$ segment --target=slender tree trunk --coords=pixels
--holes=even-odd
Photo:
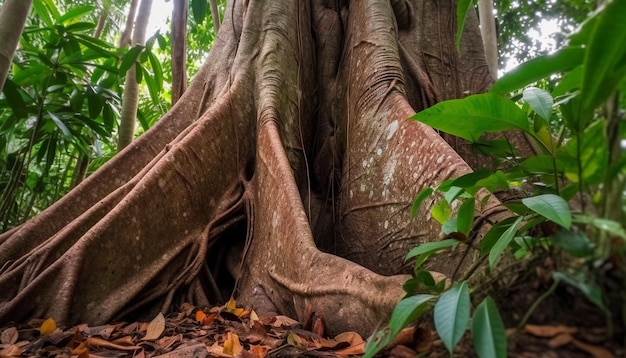
[[[136,74],[137,68],[134,64],[127,72],[122,100],[122,106],[118,136],[117,150],[120,151],[130,144],[133,141],[136,124],[136,117],[139,95],[139,85]],[[132,46],[145,44],[146,31],[152,5],[152,0],[141,0],[137,16],[134,23],[132,39]]]
[[[175,104],[187,88],[186,61],[187,61],[186,50],[186,44],[188,8],[188,0],[173,0],[172,27],[172,46],[171,50],[172,58],[172,105]]]
[[[498,58],[497,39],[496,24],[494,14],[493,0],[478,0],[478,4],[480,23],[481,34],[483,41],[483,45],[485,50],[486,60],[489,67],[489,70],[494,79],[498,77]]]
[[[100,10],[100,14],[99,14],[97,23],[95,28],[94,31],[93,37],[98,39],[101,37],[104,26],[105,25],[107,16],[106,17],[106,12],[102,10]]]
[[[219,31],[220,27],[220,19],[219,12],[217,4],[217,0],[209,0],[210,7],[215,33],[217,35]]]
[[[131,0],[128,14],[126,20],[125,26],[120,37],[119,48],[125,48],[131,45],[131,38],[133,31],[133,24],[135,20],[136,15],[137,7],[139,3],[139,0]]]
[[[0,90],[2,89],[11,67],[13,57],[23,30],[32,4],[32,0],[5,0],[0,9]]]

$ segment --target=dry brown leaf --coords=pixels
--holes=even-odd
[[[560,334],[565,333],[573,334],[577,332],[577,327],[572,327],[560,325],[556,326],[544,325],[532,325],[528,324],[523,328],[529,333],[535,336],[540,337],[553,337]]]
[[[287,316],[281,315],[279,315],[274,317],[275,318],[272,324],[273,327],[282,328],[292,328],[300,325],[301,324],[297,321]]]
[[[22,355],[22,353],[21,349],[17,346],[12,344],[13,345],[9,345],[0,351],[0,356],[5,357],[17,357]]]
[[[579,341],[575,339],[571,341],[575,346],[584,351],[590,354],[595,358],[614,358],[614,356],[611,352],[606,349],[602,347],[593,345]]]
[[[115,344],[120,345],[131,346],[135,344],[135,343],[133,340],[132,336],[124,336],[111,341],[111,342]]]
[[[159,338],[163,332],[165,328],[165,319],[162,313],[159,313],[150,323],[147,329],[146,335],[141,340],[155,340]]]
[[[351,345],[355,345],[364,342],[363,338],[357,333],[355,332],[344,332],[339,334],[334,337],[334,340],[338,342],[345,342]]]
[[[220,346],[217,342],[214,342],[211,346],[207,347],[207,351],[211,354],[212,357],[232,357],[232,355],[230,355],[224,354],[224,347]]]
[[[572,335],[568,333],[561,333],[553,338],[548,342],[548,346],[551,348],[557,348],[567,344],[571,342],[573,339]]]
[[[177,334],[179,335],[171,336],[167,336],[162,338],[158,340],[158,344],[161,348],[166,349],[167,349],[174,345],[174,344],[183,340],[183,338],[181,334]]]
[[[3,344],[7,344],[12,345],[16,343],[19,336],[19,334],[16,328],[15,327],[11,327],[2,331],[0,335],[0,342]]]
[[[250,349],[249,350],[255,357],[262,358],[266,357],[267,354],[270,349],[270,347],[262,345],[250,345]]]
[[[99,347],[117,350],[128,351],[136,350],[142,347],[134,345],[133,346],[118,344],[110,342],[98,337],[90,337],[86,339],[85,344],[92,347]]]
[[[77,347],[72,350],[72,356],[78,356],[78,358],[89,358],[89,350],[86,344],[84,343],[80,343]]]
[[[57,329],[57,325],[54,319],[52,318],[47,318],[41,325],[39,329],[40,332],[42,336],[48,335],[52,333]]]
[[[365,353],[365,347],[366,343],[364,340],[363,342],[351,345],[352,346],[347,347],[334,351],[335,354],[340,355],[361,355]]]
[[[239,337],[235,334],[231,332],[228,332],[228,334],[227,338],[224,342],[224,346],[223,351],[224,354],[234,356],[240,353],[243,349],[239,341]]]

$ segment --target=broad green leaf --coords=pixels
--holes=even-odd
[[[91,12],[95,9],[95,7],[90,5],[81,5],[83,6],[78,6],[74,7],[68,11],[68,12],[63,15],[56,18],[56,24],[62,24],[67,21],[76,19],[85,14]]]
[[[598,307],[606,311],[607,309],[603,301],[602,295],[602,291],[597,285],[578,279],[559,271],[554,271],[553,276],[554,280],[564,282],[571,286],[576,288],[582,292],[586,297]]]
[[[490,268],[493,269],[493,268],[499,259],[502,252],[506,249],[517,232],[517,226],[521,221],[523,217],[518,217],[515,221],[498,239],[494,244],[489,253],[488,259]]]
[[[191,4],[192,10],[192,12],[194,19],[197,24],[202,24],[203,21],[206,16],[208,8],[208,1],[206,0],[192,0]]]
[[[574,215],[573,220],[574,222],[584,224],[589,224],[614,236],[621,237],[622,239],[626,239],[626,232],[623,226],[619,223],[613,220],[606,219],[602,218],[595,218],[590,216],[584,215]]]
[[[70,131],[67,127],[57,115],[49,111],[47,111],[47,112],[50,117],[54,122],[56,125],[62,132],[66,137],[71,137],[72,135]]]
[[[157,57],[151,52],[149,54],[149,59],[152,69],[154,76],[155,83],[159,92],[162,90],[163,86],[163,76],[161,64]]]
[[[626,70],[626,21],[623,20],[626,13],[626,0],[607,2],[606,7],[600,15],[589,40],[584,63],[584,71],[580,95],[581,101],[580,115],[583,121],[590,119],[595,109],[605,102],[623,80]]]
[[[424,200],[431,195],[434,191],[434,189],[429,187],[420,191],[418,195],[414,201],[412,205],[411,214],[411,218],[415,217],[416,213],[418,212],[419,208]]]
[[[416,256],[428,253],[439,251],[446,248],[455,247],[459,244],[459,240],[449,239],[445,239],[443,240],[424,243],[412,249],[407,255],[405,259],[405,263],[406,262]]]
[[[434,206],[433,207],[431,211],[431,214],[433,218],[443,225],[450,217],[452,212],[447,201],[442,200]]]
[[[126,73],[131,67],[132,65],[136,63],[139,56],[142,51],[143,51],[144,47],[140,45],[136,45],[136,46],[129,50],[124,56],[120,65],[119,69],[119,73],[122,74]]]
[[[537,81],[548,77],[553,74],[563,72],[571,69],[582,64],[585,51],[583,48],[575,47],[566,47],[551,55],[540,56],[526,62],[501,77],[490,90],[491,93],[500,94],[506,94],[522,88]]]
[[[460,52],[460,44],[463,31],[464,27],[464,23],[469,9],[474,1],[472,0],[459,0],[457,6],[457,25],[456,30],[455,45],[457,52]]]
[[[143,73],[143,77],[148,88],[150,95],[151,98],[154,104],[158,104],[159,102],[159,90],[158,86],[155,81],[154,78],[150,72],[148,72],[147,68],[142,66],[141,68]]]
[[[103,105],[103,101],[101,96],[98,94],[91,91],[87,93],[88,105],[89,114],[90,118],[95,119],[98,117],[102,110]]]
[[[523,98],[537,114],[547,121],[551,119],[550,118],[552,113],[553,99],[551,95],[546,91],[536,87],[529,87],[523,90]]]
[[[459,187],[453,186],[452,186],[445,192],[444,197],[447,202],[447,203],[452,204],[454,200],[455,200],[461,195],[464,193],[464,189]]]
[[[465,189],[473,187],[480,180],[488,177],[491,173],[489,170],[481,168],[473,172],[464,175],[456,179],[452,182],[452,186],[463,188]]]
[[[490,252],[493,247],[497,241],[504,233],[507,229],[510,223],[503,221],[491,227],[487,233],[484,236],[480,242],[479,247],[479,251],[481,255],[485,255]]]
[[[578,182],[582,181],[585,184],[599,184],[604,180],[605,174],[608,167],[609,155],[605,126],[607,121],[599,120],[589,125],[582,133],[575,134],[565,145],[558,149],[556,153],[558,166],[563,168],[565,174],[568,179],[574,182]],[[579,162],[580,164],[580,173],[579,170]]]
[[[454,348],[460,340],[468,327],[470,315],[470,299],[469,290],[466,282],[462,282],[461,285],[457,284],[441,295],[434,308],[434,321],[437,332],[442,341],[451,354]]]
[[[47,9],[45,2],[42,0],[34,0],[33,3],[33,8],[35,12],[42,20],[47,27],[52,27],[54,24],[50,15],[51,11]]]
[[[66,31],[71,32],[79,32],[89,30],[94,28],[97,26],[93,23],[89,22],[79,22],[66,26],[65,29]]]
[[[479,357],[498,358],[507,358],[507,340],[505,327],[497,308],[492,298],[488,295],[477,307],[472,319],[472,335],[475,348]]]
[[[528,119],[525,112],[513,102],[498,95],[487,93],[469,96],[465,98],[441,102],[414,115],[411,119],[417,120],[444,132],[475,142],[486,132],[498,132],[508,130],[521,130],[530,134]]]
[[[530,174],[552,174],[555,170],[552,159],[551,155],[537,155],[528,158],[521,162],[520,165],[521,168]]]
[[[583,231],[563,229],[556,232],[551,238],[552,242],[557,246],[577,257],[588,257],[593,255],[595,246]]]
[[[560,96],[573,91],[580,88],[582,81],[583,72],[584,66],[578,66],[565,74],[560,80],[557,85],[554,89],[551,94],[555,97]]]
[[[572,217],[571,216],[571,212],[567,203],[564,199],[557,195],[551,194],[543,194],[541,195],[535,196],[522,199],[523,204],[533,211],[563,227],[568,228],[571,226]]]
[[[484,187],[487,191],[493,192],[499,189],[503,189],[506,190],[510,189],[509,182],[505,175],[502,171],[499,170],[494,173],[483,179],[479,180],[476,184],[477,187]]]
[[[475,202],[475,198],[470,198],[463,203],[459,209],[457,217],[457,230],[462,233],[467,237],[468,237],[474,221]]]
[[[402,299],[396,306],[393,311],[389,321],[390,333],[394,337],[404,328],[419,317],[426,307],[429,302],[437,296],[426,294],[421,294]]]

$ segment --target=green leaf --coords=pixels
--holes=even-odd
[[[452,182],[452,186],[459,187],[465,189],[475,186],[478,181],[487,177],[492,174],[489,170],[482,168],[470,173],[469,173],[457,178]]]
[[[501,254],[508,246],[517,232],[517,226],[521,221],[523,217],[518,217],[512,225],[503,233],[490,250],[488,259],[490,268],[493,269],[493,268],[499,259]]]
[[[208,8],[208,1],[206,0],[192,0],[191,6],[194,19],[197,24],[201,24],[206,16]]]
[[[482,134],[486,132],[498,132],[508,130],[521,130],[530,134],[528,119],[525,112],[513,102],[498,95],[487,93],[469,96],[465,98],[441,102],[414,115],[411,119],[420,121],[434,128],[473,142],[478,141]]]
[[[590,119],[595,109],[605,102],[623,80],[626,70],[626,22],[623,17],[626,12],[626,1],[609,1],[602,12],[589,40],[584,63],[584,72],[580,95],[581,101],[580,115],[583,121]]]
[[[71,137],[72,135],[70,131],[67,127],[58,116],[53,113],[49,111],[47,111],[48,114],[60,130],[61,130],[65,137]]]
[[[606,311],[607,309],[603,301],[602,294],[602,290],[595,284],[589,283],[576,278],[570,276],[562,272],[556,271],[553,274],[554,280],[564,282],[571,286],[576,288],[582,292],[586,297],[598,307]]]
[[[426,294],[421,294],[402,299],[398,304],[397,304],[392,313],[389,324],[391,335],[395,337],[398,333],[410,323],[418,318],[424,310],[429,302],[437,296]]]
[[[470,315],[470,299],[469,290],[466,282],[462,282],[461,285],[457,284],[441,295],[434,308],[434,321],[437,332],[442,341],[451,354],[455,347],[462,337],[468,327]]]
[[[551,194],[544,194],[535,196],[522,199],[523,204],[533,211],[563,227],[568,228],[571,226],[572,219],[571,212],[567,203],[564,199],[557,195]]]
[[[497,308],[491,297],[487,296],[477,307],[472,319],[472,335],[476,352],[479,357],[500,358],[507,358],[507,340],[505,327]]]
[[[154,76],[155,83],[159,92],[162,90],[163,84],[163,76],[161,64],[157,57],[151,52],[149,54],[149,59],[152,69]]]
[[[606,232],[613,236],[616,236],[626,240],[626,232],[623,226],[619,223],[613,220],[601,218],[596,218],[586,215],[575,215],[573,218],[573,222],[584,224],[588,224],[592,225],[598,229]]]
[[[95,7],[90,5],[83,5],[81,6],[77,6],[71,9],[63,15],[58,17],[56,20],[56,24],[61,24],[67,21],[76,19],[85,14],[91,12],[95,9]]]
[[[457,24],[455,41],[455,45],[457,52],[460,52],[460,43],[464,27],[464,23],[468,12],[474,0],[459,0],[457,6]]]
[[[135,64],[141,52],[143,51],[144,47],[140,45],[136,45],[136,46],[129,50],[124,56],[120,65],[119,69],[119,73],[121,74],[125,73],[130,69],[133,64]]]
[[[433,218],[443,225],[450,218],[451,214],[452,213],[448,203],[446,201],[442,200],[434,206],[433,207],[431,211],[431,214]]]
[[[405,262],[419,255],[430,255],[438,251],[448,248],[452,248],[456,247],[459,243],[459,241],[454,239],[443,239],[445,240],[424,243],[412,249],[407,255],[405,259]]]
[[[569,70],[582,64],[585,51],[583,48],[573,47],[566,47],[551,55],[540,56],[526,62],[501,77],[490,90],[491,93],[503,95],[522,88],[537,81],[548,77],[553,74]]]
[[[411,214],[411,218],[414,218],[418,211],[420,206],[421,206],[422,202],[434,192],[434,189],[429,187],[424,189],[418,193],[418,195],[414,201],[412,205]]]
[[[584,232],[576,230],[570,230],[564,229],[556,232],[551,238],[552,242],[557,246],[577,257],[588,257],[593,255],[595,246]]]
[[[43,0],[34,0],[33,3],[33,7],[34,11],[42,20],[47,27],[52,27],[54,24],[50,15],[51,11],[46,7],[46,5]]]
[[[547,121],[551,119],[550,118],[552,113],[553,99],[551,95],[547,92],[539,88],[535,87],[529,87],[523,90],[523,98],[537,114],[543,118]]]
[[[458,212],[457,221],[457,230],[462,233],[467,237],[468,237],[474,221],[475,199],[472,197],[464,202],[460,207]]]
[[[27,106],[22,97],[20,92],[21,90],[12,80],[7,78],[3,87],[2,90],[6,98],[7,102],[16,118],[20,119],[28,116]]]

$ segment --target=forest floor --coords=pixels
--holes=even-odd
[[[83,324],[73,327],[58,327],[52,319],[31,321],[26,325],[0,327],[0,357],[120,357],[236,357],[247,358],[272,357],[358,357],[363,354],[365,345],[364,338],[353,332],[346,332],[334,337],[325,337],[323,317],[313,317],[305,324],[284,316],[261,317],[252,310],[238,307],[232,300],[223,306],[203,309],[185,304],[165,317],[159,314],[150,322],[115,323],[94,327]],[[624,347],[614,339],[610,340],[604,316],[580,294],[565,287],[558,289],[539,304],[523,327],[515,328],[528,309],[546,289],[536,277],[511,284],[497,299],[507,328],[509,357],[593,357],[598,358],[625,357]],[[428,319],[421,324],[405,329],[387,349],[376,357],[450,357]],[[476,357],[471,338],[467,333],[454,351],[456,357]]]

